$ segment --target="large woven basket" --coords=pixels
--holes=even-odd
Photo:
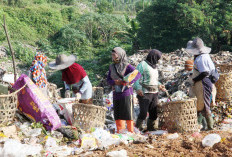
[[[26,86],[25,84],[23,87],[16,91],[10,94],[2,95],[0,95],[0,122],[1,126],[3,123],[3,125],[8,123],[8,122],[12,121],[15,115],[15,114],[17,107],[18,97],[17,99],[17,94],[20,90]]]
[[[166,129],[167,127],[168,132],[194,132],[198,130],[197,113],[196,102],[196,98],[192,99],[188,99],[179,101],[174,101],[163,104],[163,117],[165,124]]]
[[[220,76],[219,80],[217,81],[215,85],[217,89],[216,101],[231,101],[232,99],[232,72],[228,73],[221,73]]]
[[[106,110],[108,110],[104,107],[98,106],[91,104],[76,103],[78,104],[74,104],[72,108],[73,110],[73,124],[74,126],[78,126],[82,128],[83,130],[87,131],[92,128],[97,127],[103,128],[105,123],[105,120]]]
[[[219,67],[221,73],[228,73],[232,72],[232,64],[218,64],[215,66]]]

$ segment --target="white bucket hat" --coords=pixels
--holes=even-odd
[[[198,37],[196,38],[192,41],[190,41],[192,40],[188,41],[186,51],[190,54],[194,55],[205,54],[209,54],[211,52],[211,48],[204,46],[204,43],[201,38]]]
[[[72,65],[74,62],[75,64],[76,56],[74,55],[66,56],[65,54],[61,54],[57,56],[55,61],[54,61],[51,62],[47,65],[52,69],[60,70],[65,69]]]

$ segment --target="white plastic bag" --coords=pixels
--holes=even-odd
[[[107,153],[106,156],[111,157],[127,157],[127,151],[123,149],[119,151],[115,151],[109,152]]]
[[[220,135],[216,134],[210,134],[206,136],[205,136],[203,140],[202,139],[202,143],[203,147],[211,147],[215,144],[221,141],[221,139]]]
[[[171,134],[167,136],[167,139],[177,139],[179,137],[178,133],[173,133],[175,134]]]
[[[34,156],[32,155],[40,154],[41,150],[42,150],[42,146],[40,145],[34,145],[22,144],[18,141],[13,139],[10,139],[6,141],[3,148],[0,152],[0,156],[9,157],[7,156],[12,157],[25,157],[30,155]]]

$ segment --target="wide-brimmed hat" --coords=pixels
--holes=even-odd
[[[73,64],[74,62],[75,64],[76,57],[77,56],[73,55],[68,56],[64,54],[61,54],[57,56],[55,61],[53,61],[48,64],[51,69],[61,70],[67,68]]]
[[[207,54],[211,52],[211,48],[204,46],[204,43],[201,38],[198,37],[196,38],[192,41],[190,41],[192,40],[188,41],[186,50],[189,54],[196,55],[203,54]]]

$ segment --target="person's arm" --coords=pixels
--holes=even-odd
[[[107,81],[109,85],[114,86],[115,85],[115,81],[111,78],[111,70],[109,68],[109,72],[107,77]]]
[[[201,55],[199,59],[196,63],[197,70],[200,74],[194,78],[193,79],[194,82],[196,82],[200,81],[205,78],[205,77],[209,75],[209,71],[210,71],[208,64],[208,62],[207,58],[206,58],[202,56]]]
[[[68,84],[64,81],[65,90],[71,90],[71,88],[69,84]]]
[[[88,85],[90,82],[89,78],[87,77],[89,76],[85,76],[81,81],[83,82],[83,84],[79,91],[82,95],[87,89],[88,87]]]
[[[208,73],[210,72],[201,72],[199,75],[194,78],[193,79],[194,82],[197,82],[203,79],[210,74]]]

